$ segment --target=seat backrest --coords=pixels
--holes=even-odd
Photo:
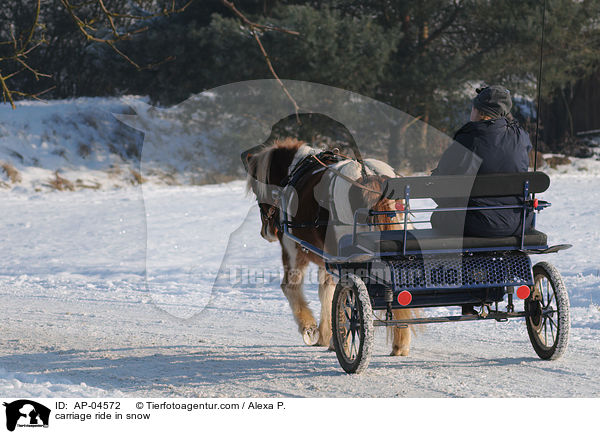
[[[522,172],[524,173],[490,174],[471,176],[460,175],[456,176],[433,176],[392,178],[386,181],[383,192],[384,197],[395,200],[404,199],[406,187],[410,188],[410,198],[433,198],[482,197],[523,196],[525,182],[529,182],[528,188],[530,193],[541,193],[548,189],[550,182],[549,176],[542,172]]]

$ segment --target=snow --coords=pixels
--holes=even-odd
[[[551,363],[537,359],[522,320],[431,325],[418,329],[409,357],[390,357],[384,330],[377,328],[373,359],[364,375],[344,375],[333,352],[304,345],[281,288],[280,246],[261,239],[259,214],[253,198],[246,195],[244,181],[200,186],[167,186],[164,174],[148,175],[148,181],[138,186],[130,171],[140,169],[140,159],[127,151],[141,144],[141,134],[116,120],[111,113],[137,114],[138,124],[153,122],[155,134],[168,136],[174,150],[170,155],[155,146],[143,149],[150,169],[153,161],[169,159],[177,182],[189,182],[196,175],[190,167],[201,161],[212,165],[212,153],[198,146],[199,155],[187,155],[184,148],[198,138],[193,128],[175,128],[178,112],[156,113],[142,96],[20,103],[16,112],[0,104],[0,162],[8,162],[18,170],[22,181],[14,182],[0,169],[0,199],[4,207],[0,229],[0,302],[4,308],[0,341],[0,395],[19,397],[175,396],[180,397],[397,397],[596,397],[600,395],[600,285],[598,207],[600,200],[600,160],[571,158],[573,164],[544,169],[553,178],[550,190],[539,197],[554,204],[539,215],[538,228],[547,233],[552,244],[573,243],[571,250],[532,259],[554,262],[564,277],[572,305],[571,345],[562,359]],[[317,271],[312,266],[306,280],[306,295],[314,312],[318,314]],[[56,172],[75,183],[76,191],[56,192],[47,185]],[[425,314],[457,314],[458,308],[438,308]],[[80,147],[89,144],[89,153]]]
[[[259,237],[259,215],[252,199],[245,194],[243,182],[194,187],[168,187],[151,185],[110,191],[44,193],[0,192],[4,211],[1,230],[0,295],[4,314],[0,348],[0,394],[11,396],[195,396],[424,397],[526,397],[593,397],[600,393],[600,274],[596,249],[600,235],[593,206],[600,198],[597,176],[554,175],[551,190],[540,197],[554,203],[540,215],[538,227],[548,233],[553,244],[568,242],[575,245],[572,249],[533,260],[550,260],[562,271],[572,301],[572,337],[566,356],[555,362],[540,361],[531,348],[523,321],[428,325],[417,332],[409,358],[391,358],[383,329],[377,329],[374,356],[366,373],[355,377],[342,373],[334,353],[321,348],[304,346],[280,287],[280,246]],[[315,268],[307,282],[307,296],[314,311],[319,312]],[[437,314],[457,313],[453,308],[439,308]]]
[[[105,390],[89,386],[84,383],[74,384],[67,381],[63,382],[52,381],[46,378],[42,375],[30,375],[19,373],[12,373],[0,368],[0,393],[5,397],[33,398],[44,397],[56,397],[58,396],[67,398],[82,397],[102,397],[106,396],[115,397],[125,396],[118,390]]]
[[[206,174],[221,169],[211,147],[212,139],[199,118],[198,104],[180,105],[167,110],[151,106],[147,97],[124,96],[107,98],[81,98],[40,102],[20,101],[14,111],[9,104],[0,104],[0,164],[7,163],[17,170],[20,181],[13,180],[0,168],[0,187],[18,192],[44,192],[53,190],[51,183],[57,174],[72,183],[75,190],[109,190],[139,184],[139,174],[150,183],[164,184],[205,183]],[[209,92],[199,95],[198,99],[215,97]],[[142,146],[144,144],[144,164],[140,163]],[[135,124],[136,128],[131,127],[128,123]]]
[[[0,104],[0,160],[9,163],[17,169],[22,179],[17,185],[8,184],[19,191],[25,190],[44,191],[49,190],[48,183],[54,176],[55,171],[59,171],[60,175],[81,186],[111,188],[131,183],[129,168],[134,168],[134,160],[128,157],[137,147],[141,147],[143,135],[139,132],[125,126],[114,117],[113,113],[132,113],[133,107],[143,107],[148,99],[140,97],[122,97],[120,98],[83,98],[40,102],[22,101],[17,103],[17,109],[13,110],[8,104]]]

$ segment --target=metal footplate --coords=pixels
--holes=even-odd
[[[430,289],[483,288],[528,285],[533,285],[533,279],[531,261],[525,253],[519,252],[510,252],[501,254],[451,255],[435,255],[411,258],[405,258],[389,262],[392,273],[392,278],[395,292],[409,290]]]

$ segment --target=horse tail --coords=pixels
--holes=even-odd
[[[365,207],[373,211],[396,212],[396,201],[387,198],[382,195],[383,187],[387,177],[378,175],[370,175],[359,182],[367,188],[360,189],[361,200]],[[392,216],[388,215],[374,215],[371,222],[377,225],[377,230],[399,230],[403,229],[402,220],[396,215]]]
[[[417,334],[417,330],[422,331],[423,325],[417,325],[413,324],[408,326],[408,331],[404,333],[404,329],[393,326],[386,327],[386,342],[388,345],[391,339],[395,346],[398,345],[406,345],[407,349],[410,344],[410,335],[405,334],[408,333]],[[413,309],[407,308],[402,309],[394,309],[392,312],[393,320],[408,320],[419,317],[421,315],[422,309],[414,308]]]
[[[396,201],[388,199],[380,194],[377,194],[372,191],[383,191],[383,184],[387,178],[383,176],[373,175],[363,179],[362,183],[370,189],[368,190],[362,190],[362,197],[368,208],[374,211],[397,211],[396,205]],[[378,224],[377,229],[382,231],[389,230],[404,230],[403,218],[398,215],[391,217],[384,215],[377,215],[373,217],[373,222]],[[386,336],[388,343],[391,338],[395,345],[405,345],[407,351],[410,344],[410,336],[406,334],[403,330],[393,326],[388,326]],[[414,319],[420,314],[421,309],[393,309],[393,320]],[[421,326],[410,325],[408,333],[416,334],[417,330]],[[412,224],[407,224],[408,229],[412,229]]]

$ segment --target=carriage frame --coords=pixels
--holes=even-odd
[[[529,255],[553,253],[571,247],[567,244],[548,246],[547,235],[535,230],[536,214],[552,204],[535,198],[535,194],[546,191],[550,183],[548,176],[541,172],[464,176],[403,177],[388,179],[383,186],[382,197],[402,203],[396,211],[355,210],[352,233],[340,237],[336,254],[325,251],[291,234],[294,224],[288,217],[285,190],[281,195],[281,227],[283,234],[298,243],[302,248],[323,258],[327,271],[339,278],[332,302],[332,324],[333,342],[340,365],[347,373],[359,373],[368,367],[374,339],[374,327],[381,326],[402,328],[417,324],[487,320],[506,321],[516,318],[525,318],[530,341],[541,359],[557,359],[565,352],[568,342],[570,323],[568,294],[560,274],[552,264],[543,261],[533,266]],[[495,209],[514,209],[521,214],[521,236],[496,238],[452,236],[441,234],[432,229],[410,229],[409,224],[430,222],[409,219],[409,214],[416,215],[433,212],[464,212]],[[399,309],[475,305],[481,310],[475,314],[394,319],[393,311]],[[468,204],[469,198],[519,196],[521,203],[514,205],[484,206],[475,207]],[[411,199],[427,199],[459,202],[459,206],[440,206],[436,208],[411,208]],[[397,219],[401,229],[380,231],[376,227],[386,224],[373,222],[377,216]],[[523,310],[515,307],[515,297],[523,301]],[[531,215],[532,229],[526,229],[527,218]]]

